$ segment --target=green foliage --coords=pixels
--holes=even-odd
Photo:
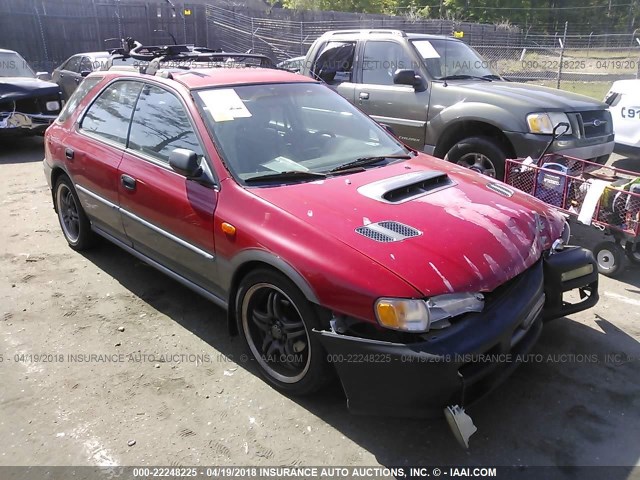
[[[566,20],[574,29],[578,26],[587,32],[604,33],[631,31],[640,26],[640,0],[407,0],[281,0],[284,8],[318,10],[332,10],[365,13],[379,13],[404,15],[414,18],[444,18],[452,20],[495,24],[503,26],[517,25],[523,28],[533,27],[535,31],[552,33],[561,31]]]

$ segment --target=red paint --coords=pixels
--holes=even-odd
[[[305,278],[322,305],[336,311],[375,322],[373,304],[378,297],[423,297],[457,291],[491,291],[531,266],[561,233],[564,220],[549,207],[532,197],[517,191],[509,198],[486,188],[491,179],[423,154],[411,160],[354,174],[338,176],[319,182],[264,188],[240,186],[230,175],[220,158],[190,95],[189,89],[215,85],[228,85],[273,82],[309,82],[305,77],[275,70],[223,69],[199,70],[206,75],[176,74],[175,81],[131,74],[126,77],[139,77],[170,86],[181,95],[192,115],[207,152],[207,157],[219,184],[219,191],[193,182],[169,170],[77,133],[74,125],[81,111],[100,88],[96,88],[65,123],[52,125],[47,132],[47,163],[67,169],[72,178],[113,202],[204,250],[215,253],[217,264],[211,268],[227,268],[237,255],[248,249],[266,250],[286,262]],[[386,204],[358,193],[360,187],[379,180],[421,170],[445,171],[458,185],[400,204]],[[379,243],[356,233],[355,229],[367,223],[394,219],[420,230],[423,235],[399,242]],[[122,173],[137,178],[138,186],[135,192],[125,190],[118,179]],[[64,158],[65,147],[73,147],[78,154],[72,163]],[[534,211],[543,218],[544,230],[536,233]],[[222,225],[226,221],[236,228],[234,236],[223,232]],[[122,74],[106,73],[101,86]]]

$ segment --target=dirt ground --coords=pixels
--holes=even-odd
[[[620,465],[618,479],[636,476],[631,467],[640,465],[640,268],[630,266],[618,280],[601,277],[601,301],[594,309],[548,323],[534,351],[546,360],[523,364],[504,385],[469,411],[478,429],[466,452],[457,445],[444,420],[422,421],[350,416],[339,385],[309,399],[288,398],[272,389],[257,376],[255,364],[246,360],[240,339],[228,337],[222,310],[105,241],[83,255],[67,247],[59,227],[42,170],[43,144],[40,138],[0,143],[0,457],[0,465],[545,465]],[[584,246],[592,246],[594,228],[573,229]],[[640,169],[640,161],[616,156],[614,164]]]

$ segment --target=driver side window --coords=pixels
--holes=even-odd
[[[396,70],[403,69],[415,69],[415,64],[400,44],[388,41],[369,41],[365,44],[362,78],[362,83],[366,84],[383,85],[394,85],[393,77]]]

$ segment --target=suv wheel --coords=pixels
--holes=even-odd
[[[504,173],[506,154],[500,146],[492,140],[485,137],[470,137],[462,140],[457,143],[449,150],[444,159],[491,177],[501,180],[504,178]]]
[[[324,349],[320,343],[312,334],[312,329],[320,327],[320,323],[313,309],[305,297],[293,283],[283,275],[275,271],[260,269],[249,274],[241,281],[236,299],[236,307],[238,327],[263,377],[276,388],[291,394],[310,394],[321,388],[331,379],[330,368]]]
[[[75,250],[84,250],[92,245],[94,238],[90,222],[85,213],[80,203],[79,199],[70,179],[66,175],[62,175],[56,182],[54,189],[55,197],[55,204],[58,217],[63,234],[70,247]]]

